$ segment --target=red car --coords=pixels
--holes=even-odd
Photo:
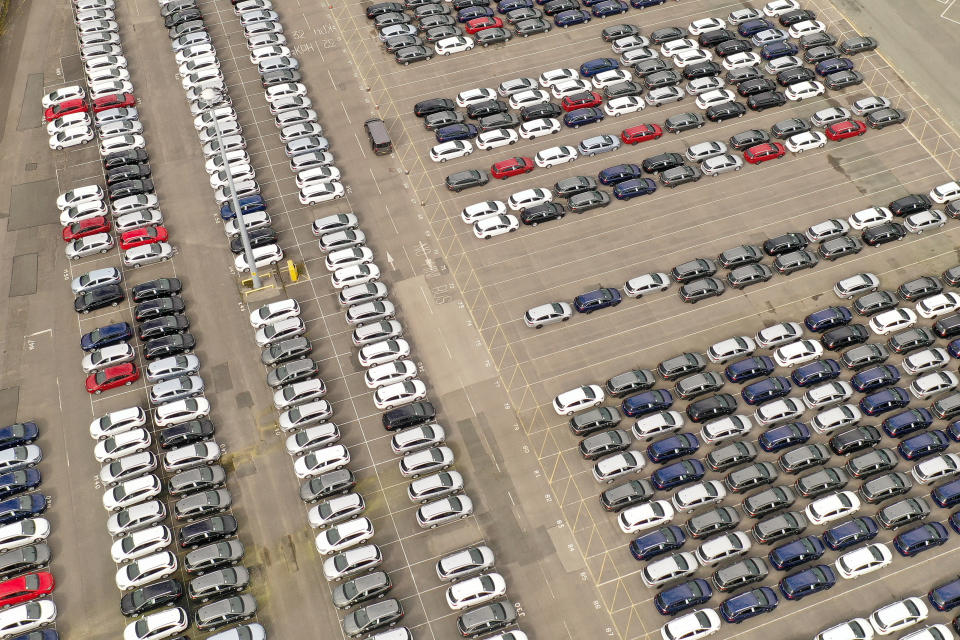
[[[71,99],[55,104],[45,110],[45,118],[46,122],[50,122],[62,116],[77,113],[81,113],[87,111],[87,104],[84,99]]]
[[[513,158],[495,163],[491,165],[490,172],[493,177],[499,179],[504,179],[513,176],[524,174],[532,171],[535,167],[533,160],[527,157],[513,157]]]
[[[103,391],[125,385],[129,385],[139,379],[140,373],[135,364],[131,363],[125,363],[118,365],[109,367],[99,372],[89,375],[86,380],[86,390],[92,394],[99,394]]]
[[[786,150],[783,144],[779,143],[765,143],[751,147],[744,151],[744,158],[748,163],[757,164],[781,157],[786,154]]]
[[[836,141],[857,136],[863,135],[867,129],[864,122],[853,120],[845,120],[827,126],[824,130],[825,136],[831,140]]]
[[[121,94],[113,94],[101,97],[95,100],[93,106],[93,111],[96,113],[110,109],[124,107],[131,107],[135,106],[135,95],[128,93]]]
[[[62,231],[62,236],[64,241],[68,242],[74,239],[99,233],[104,233],[109,232],[111,225],[110,221],[101,215],[76,222],[66,227]]]
[[[643,124],[628,128],[623,130],[621,134],[622,141],[627,144],[636,144],[645,141],[659,139],[663,134],[662,128],[659,125],[650,123],[652,124]]]
[[[486,29],[495,28],[502,28],[504,25],[503,21],[499,18],[495,17],[480,17],[468,21],[465,25],[466,33],[473,34]]]
[[[120,246],[123,251],[134,247],[168,241],[168,233],[164,226],[150,226],[128,231],[122,234],[120,241]]]
[[[599,106],[602,102],[602,98],[599,93],[586,91],[564,97],[561,102],[561,107],[567,112],[582,108]]]
[[[0,607],[6,607],[26,602],[51,593],[54,589],[55,584],[52,573],[45,572],[31,573],[12,579],[0,582]]]

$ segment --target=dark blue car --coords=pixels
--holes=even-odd
[[[768,556],[771,563],[777,570],[787,570],[800,565],[820,558],[825,552],[826,548],[817,536],[809,535],[773,548]]]
[[[655,411],[666,410],[673,404],[673,398],[669,391],[660,389],[655,389],[650,391],[645,392],[631,396],[623,400],[621,404],[621,409],[624,414],[631,417],[638,417]]]
[[[774,376],[750,384],[742,389],[741,395],[745,402],[751,405],[756,405],[788,395],[792,388],[788,379],[781,376]]]
[[[936,586],[928,592],[928,598],[935,608],[940,611],[947,611],[960,605],[960,577]],[[954,514],[950,520],[954,530],[960,532],[960,528],[954,525],[954,516],[959,514]]]
[[[907,391],[900,387],[891,387],[869,395],[861,399],[859,403],[860,408],[866,415],[875,416],[906,407],[910,401],[910,397]]]
[[[765,19],[756,19],[752,20],[749,20],[738,25],[738,33],[743,37],[750,37],[762,31],[774,28],[774,24]]]
[[[826,358],[799,367],[791,373],[791,378],[796,385],[802,387],[810,386],[833,379],[838,377],[841,371],[839,364],[834,359]]]
[[[652,179],[648,178],[639,178],[637,179],[632,179],[617,183],[614,187],[613,193],[616,199],[623,200],[628,200],[638,196],[648,195],[654,193],[657,188],[656,182]]]
[[[950,424],[945,431],[948,436],[953,440],[960,443],[960,421],[957,421]]]
[[[591,77],[603,72],[619,68],[619,64],[618,60],[611,58],[598,58],[587,61],[580,65],[579,71],[582,76]]]
[[[0,500],[2,500],[39,486],[42,480],[40,472],[35,469],[31,468],[2,475],[0,475]]]
[[[724,373],[728,380],[735,383],[741,383],[758,377],[770,375],[775,369],[775,365],[772,359],[767,356],[751,356],[730,364],[725,368]]]
[[[790,55],[794,55],[798,53],[798,47],[792,43],[785,41],[777,41],[765,45],[761,47],[760,52],[761,57],[766,60],[773,60],[773,59]]]
[[[760,435],[757,440],[763,450],[773,452],[795,445],[807,442],[811,438],[811,433],[806,424],[799,422],[792,422],[773,427]]]
[[[947,346],[947,350],[950,355],[955,358],[960,358],[960,337],[950,342]]]
[[[563,119],[565,126],[573,128],[577,128],[581,126],[601,121],[605,118],[602,110],[596,107],[586,107],[565,113]]]
[[[19,445],[28,444],[33,442],[38,438],[39,432],[37,425],[33,422],[23,422],[14,424],[0,429],[0,449],[3,449]]]
[[[609,186],[633,179],[638,179],[643,177],[642,169],[638,164],[620,164],[605,168],[598,173],[598,179],[601,184]]]
[[[901,377],[898,368],[892,365],[885,364],[860,371],[851,378],[851,384],[858,392],[865,393],[869,393],[876,390],[899,382]]]
[[[554,17],[555,24],[559,27],[568,27],[572,25],[580,24],[588,22],[592,19],[592,17],[589,11],[578,9],[573,9],[561,12]]]
[[[685,543],[686,537],[681,528],[673,525],[663,527],[634,539],[629,545],[629,549],[634,558],[640,561],[646,561],[664,553],[678,549]]]
[[[694,579],[663,591],[654,598],[654,605],[660,614],[670,616],[705,603],[712,597],[712,588],[706,580],[700,579]]]
[[[941,430],[930,430],[925,432],[912,436],[900,442],[897,449],[900,456],[909,461],[919,460],[925,457],[943,452],[948,448],[950,440],[945,432]]]
[[[620,0],[604,0],[594,5],[591,10],[594,17],[606,17],[626,12],[630,9],[627,3]]]
[[[840,306],[832,306],[812,313],[807,316],[804,321],[805,326],[810,330],[816,332],[822,332],[834,328],[848,324],[852,319],[852,313],[848,308]]]
[[[479,132],[477,127],[472,124],[453,124],[435,129],[435,136],[438,143],[456,140],[467,140],[475,138]]]
[[[833,550],[841,550],[857,544],[871,540],[877,535],[879,528],[875,521],[870,516],[862,516],[853,518],[836,525],[825,531],[822,537],[824,543]]]
[[[577,311],[581,313],[588,314],[594,311],[610,307],[615,307],[623,300],[618,289],[614,288],[601,288],[596,290],[579,295],[574,299],[573,304]]]
[[[85,351],[90,351],[129,340],[133,337],[132,327],[127,322],[121,322],[97,328],[81,337],[81,348]]]
[[[784,597],[791,600],[798,600],[802,598],[831,588],[836,584],[837,578],[830,566],[824,565],[819,565],[790,575],[781,580],[778,586]]]
[[[47,509],[47,501],[46,497],[38,493],[29,494],[11,498],[0,503],[0,525],[10,524],[16,522],[42,514]]]
[[[253,195],[241,198],[238,200],[242,214],[247,214],[266,210],[266,204],[261,195]],[[230,201],[221,206],[220,215],[223,220],[229,220],[235,218],[236,214]]]
[[[632,7],[640,9],[659,5],[663,4],[668,0],[629,0]]]
[[[457,14],[457,21],[461,23],[465,23],[477,18],[494,16],[494,12],[490,7],[477,6],[461,9]]]
[[[883,420],[881,427],[887,435],[893,438],[899,438],[919,430],[929,427],[933,421],[933,416],[926,408],[917,408],[898,413]]]
[[[930,495],[934,502],[940,507],[947,508],[960,504],[960,479],[956,479],[940,485],[931,491]]]
[[[851,70],[855,67],[853,61],[847,58],[831,58],[815,64],[815,72],[821,76],[825,76],[835,72]]]
[[[662,490],[674,488],[683,484],[699,481],[705,474],[705,466],[698,460],[693,459],[691,460],[684,460],[662,467],[653,473],[650,478],[656,488]]]
[[[773,589],[763,586],[729,598],[722,603],[719,608],[719,613],[728,623],[740,623],[748,619],[774,610],[778,604],[778,598]]]
[[[497,13],[505,14],[517,9],[529,8],[533,8],[534,4],[531,0],[501,0],[497,5]]]
[[[944,544],[950,536],[945,526],[938,522],[926,523],[896,535],[893,541],[893,545],[900,554],[906,557],[914,556],[928,549]]]
[[[678,458],[693,454],[699,449],[700,443],[697,437],[692,433],[681,432],[654,442],[647,446],[647,455],[651,462],[658,463],[665,463]]]

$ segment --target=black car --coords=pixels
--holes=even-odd
[[[868,126],[874,129],[881,129],[894,124],[899,124],[905,122],[906,116],[902,111],[892,108],[887,108],[874,111],[866,115],[865,121]]]
[[[734,118],[739,118],[747,113],[747,109],[742,103],[732,101],[710,106],[705,113],[706,118],[712,122],[719,122]]]
[[[762,260],[763,255],[759,247],[752,245],[741,245],[725,251],[718,255],[717,262],[725,268],[730,269],[746,265],[754,264]]]
[[[609,100],[620,97],[629,96],[640,96],[643,91],[643,87],[632,81],[622,81],[605,87],[603,91],[604,95],[604,99]]]
[[[754,111],[762,111],[768,108],[783,106],[787,100],[783,93],[776,91],[765,91],[767,92],[758,93],[749,97],[747,101],[747,106]]]
[[[755,539],[762,544],[770,544],[788,537],[800,535],[806,528],[808,522],[801,511],[791,511],[765,518],[754,525],[752,532]]]
[[[831,46],[837,44],[837,38],[824,31],[814,33],[812,34],[807,34],[801,37],[798,42],[801,49],[807,50],[813,47],[826,45]]]
[[[935,276],[921,276],[900,285],[896,292],[901,299],[910,302],[916,302],[924,298],[942,293],[943,289],[942,283]]]
[[[775,91],[777,87],[774,82],[765,77],[741,82],[737,87],[737,92],[740,96],[745,97],[767,92]]]
[[[518,35],[525,38],[533,34],[548,32],[552,27],[552,25],[540,18],[534,18],[517,22],[514,27],[517,34]]]
[[[168,604],[178,601],[183,595],[183,586],[178,580],[167,579],[138,588],[125,594],[121,599],[120,605],[121,613],[126,617],[138,616]]]
[[[780,86],[785,87],[801,82],[813,81],[817,77],[814,71],[806,67],[795,67],[781,71],[777,75],[777,82]]]
[[[548,202],[524,210],[519,214],[520,221],[524,224],[532,226],[536,226],[540,223],[563,218],[567,214],[562,204],[552,202]]]
[[[106,171],[126,165],[145,163],[149,161],[149,156],[145,150],[141,149],[134,149],[108,154],[103,160],[103,166]]]
[[[649,157],[643,160],[641,164],[642,169],[647,173],[657,173],[672,168],[680,166],[684,164],[684,156],[678,153],[668,152]]]
[[[816,19],[816,15],[813,11],[806,9],[797,9],[781,14],[778,18],[778,20],[783,27],[789,27],[799,22]]]
[[[434,44],[440,40],[458,35],[462,35],[462,29],[453,25],[434,26],[428,29],[424,28],[422,22],[420,28],[423,33],[424,40],[430,44]],[[433,21],[442,18],[446,20],[449,19],[449,16],[438,16],[424,19]]]
[[[650,481],[645,479],[634,479],[606,490],[600,494],[599,499],[602,506],[606,511],[616,512],[637,504],[648,501],[654,494],[654,489]]]
[[[431,402],[416,402],[405,406],[385,412],[382,416],[382,423],[385,429],[389,431],[420,425],[435,419],[436,417],[436,411]]]
[[[165,428],[160,432],[159,439],[160,447],[165,450],[184,446],[198,442],[208,440],[213,437],[215,430],[213,423],[208,418],[201,418]]]
[[[769,281],[773,276],[772,270],[768,266],[761,264],[747,264],[732,270],[727,276],[727,282],[733,287],[737,289],[743,289],[749,286]]]
[[[414,106],[414,115],[418,117],[424,117],[431,114],[443,111],[455,111],[456,107],[456,103],[452,100],[448,98],[433,98],[417,102]],[[383,3],[386,4],[394,4],[392,3]]]
[[[714,49],[715,52],[719,57],[724,58],[737,53],[747,52],[752,50],[752,44],[748,41],[740,39],[728,39],[718,44]]]
[[[922,327],[915,327],[895,334],[888,339],[887,344],[893,351],[899,354],[906,354],[919,349],[931,346],[935,341],[935,337],[930,330]],[[949,316],[946,318],[942,318],[938,323],[953,317],[956,316]],[[938,324],[934,324],[935,331]]]
[[[568,201],[569,210],[577,214],[594,209],[605,207],[609,205],[611,201],[609,194],[600,190],[591,190],[573,195]]]
[[[251,248],[255,248],[276,243],[278,236],[275,230],[269,227],[248,231],[248,237]],[[241,238],[237,236],[231,239],[229,247],[234,254],[238,254],[243,253],[244,249]]]
[[[706,61],[686,66],[682,70],[682,74],[684,78],[690,80],[707,77],[718,77],[723,71],[723,67],[719,64],[713,61]]]
[[[74,307],[76,312],[83,314],[109,306],[116,306],[126,298],[121,286],[113,284],[99,286],[92,290],[80,295],[75,298]]]
[[[497,114],[507,112],[509,108],[507,102],[496,100],[488,100],[476,103],[468,106],[466,112],[468,118],[474,119],[478,119]]]
[[[870,333],[863,325],[857,324],[850,324],[827,331],[821,335],[821,342],[825,349],[837,351],[859,344],[866,342],[870,337]]]
[[[712,48],[728,40],[737,38],[737,34],[727,29],[715,29],[700,34],[698,38],[698,44],[703,48]]]
[[[134,318],[139,322],[146,320],[176,313],[182,313],[185,309],[185,305],[182,298],[178,295],[172,295],[168,297],[151,299],[138,303],[134,309]]]
[[[828,59],[837,57],[841,54],[834,47],[827,45],[823,45],[821,46],[813,47],[805,51],[803,55],[804,61],[810,64],[815,64]]]
[[[880,290],[860,297],[854,303],[854,309],[859,315],[866,316],[871,316],[881,312],[895,308],[898,303],[896,296],[891,292],[884,290]]]
[[[145,359],[151,360],[174,355],[191,352],[196,346],[196,342],[193,335],[189,333],[164,336],[164,337],[151,340],[144,345],[143,354]]]
[[[933,326],[933,331],[942,338],[947,339],[951,339],[960,334],[960,314],[956,313],[940,318]]]
[[[113,185],[128,180],[150,178],[152,171],[149,164],[125,164],[106,171],[106,180],[108,185]]]
[[[520,111],[520,118],[523,122],[527,122],[531,120],[547,118],[557,118],[563,114],[562,108],[558,105],[552,102],[545,102],[524,107]],[[478,33],[483,33],[490,30],[485,30]]]
[[[190,327],[189,319],[184,314],[175,314],[168,316],[164,316],[145,321],[138,326],[138,334],[141,341],[146,341],[164,336],[182,333]]]
[[[849,55],[871,51],[877,48],[878,44],[877,39],[869,36],[856,36],[843,41],[840,45],[840,50],[845,54]]]
[[[450,191],[459,192],[472,187],[482,186],[488,183],[490,179],[489,174],[483,170],[466,170],[449,175],[445,180],[445,184]]]
[[[865,79],[862,73],[851,70],[834,72],[826,76],[823,81],[828,88],[835,90],[857,85],[862,84]]]
[[[180,280],[176,278],[162,278],[135,285],[131,290],[131,298],[134,303],[139,303],[144,301],[167,297],[178,294],[182,291],[182,284]]]
[[[604,42],[610,42],[625,37],[639,34],[639,30],[636,26],[628,24],[619,24],[606,27],[602,30],[601,35]]]
[[[486,132],[501,128],[517,128],[520,124],[520,120],[514,115],[510,113],[501,113],[481,118],[478,122],[478,127],[481,132]]]
[[[196,8],[189,8],[179,11],[177,11],[169,15],[164,18],[164,26],[169,29],[171,29],[190,21],[202,21],[202,12]]]
[[[366,17],[369,19],[373,19],[382,14],[395,12],[401,14],[404,10],[404,5],[396,2],[380,2],[367,7],[366,12]]]
[[[704,124],[702,117],[695,113],[691,112],[686,112],[673,115],[667,118],[664,123],[664,129],[671,133],[678,133],[702,127]]]
[[[790,232],[767,240],[763,243],[763,249],[766,254],[771,256],[775,256],[803,249],[809,244],[809,240],[801,233]]]
[[[733,135],[729,140],[730,145],[738,151],[742,151],[750,147],[770,141],[770,137],[765,131],[752,129]]]
[[[636,75],[641,78],[645,78],[651,75],[667,71],[671,71],[665,61],[659,58],[643,60],[634,63],[632,67]],[[679,83],[679,78],[674,71],[673,75]]]
[[[545,15],[552,17],[564,11],[580,9],[580,4],[575,0],[551,0],[543,5],[543,11]]]
[[[859,253],[863,247],[860,241],[854,237],[844,235],[823,241],[818,248],[818,254],[823,258],[827,260],[833,261],[845,256]]]
[[[680,28],[671,26],[653,31],[649,36],[652,43],[657,45],[661,45],[667,42],[683,38],[685,35],[684,31]]]
[[[133,195],[137,195],[153,193],[155,187],[151,179],[144,179],[142,180],[128,180],[108,186],[108,196],[111,202]]]
[[[753,66],[730,70],[725,76],[727,82],[733,85],[737,85],[745,81],[763,77],[761,73],[755,66]]]
[[[277,69],[261,73],[261,85],[265,89],[275,85],[285,83],[299,82],[303,79],[300,71],[296,69]],[[412,47],[406,47],[407,50],[414,48]]]
[[[553,191],[558,197],[567,199],[577,194],[596,189],[598,184],[595,178],[587,176],[574,176],[572,177],[563,179],[555,183]]]
[[[445,110],[432,113],[424,117],[424,127],[429,130],[434,130],[454,124],[463,124],[465,120],[462,114],[458,112],[450,110]]]
[[[737,405],[737,401],[732,395],[725,393],[720,393],[697,401],[689,404],[686,410],[687,416],[694,422],[698,423],[732,414],[736,411]]]
[[[888,207],[893,214],[897,216],[905,216],[911,214],[929,210],[933,207],[933,203],[928,196],[921,194],[911,194],[895,200],[889,203]]]
[[[181,548],[194,548],[200,545],[219,540],[235,535],[238,529],[237,519],[230,515],[220,515],[193,522],[181,528],[178,533],[178,543]]]
[[[345,494],[353,489],[357,483],[356,476],[348,469],[338,469],[305,481],[300,488],[300,497],[306,503],[314,503],[322,499],[337,495]]]
[[[692,538],[697,539],[705,538],[737,527],[741,520],[739,512],[732,507],[720,506],[694,516],[683,525]]]
[[[861,236],[863,242],[871,246],[878,246],[887,243],[904,239],[907,234],[906,228],[901,224],[893,222],[887,222],[864,230]]]
[[[791,118],[775,123],[771,128],[771,132],[773,136],[779,139],[784,139],[797,134],[810,131],[811,127],[809,123],[805,120],[800,118]]]

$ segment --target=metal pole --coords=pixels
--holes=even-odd
[[[241,241],[247,263],[250,268],[253,288],[258,289],[263,285],[257,272],[254,258],[247,231],[242,219],[241,210],[228,160],[224,148],[222,135],[217,116],[212,118],[221,158],[229,187],[232,205],[236,218]],[[222,101],[222,94],[210,88],[210,93],[221,99],[216,102],[212,100],[203,100],[207,105],[206,111],[213,112]]]

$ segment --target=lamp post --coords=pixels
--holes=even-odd
[[[255,261],[247,230],[242,218],[241,210],[235,187],[232,173],[226,155],[218,119],[214,116],[213,124],[222,162],[230,192],[231,203],[235,214],[240,237],[246,261],[250,269],[253,288],[258,289],[262,284],[256,268]],[[205,88],[200,93],[200,102],[203,107],[203,112],[211,112],[224,102],[224,96],[222,92],[213,88]]]

